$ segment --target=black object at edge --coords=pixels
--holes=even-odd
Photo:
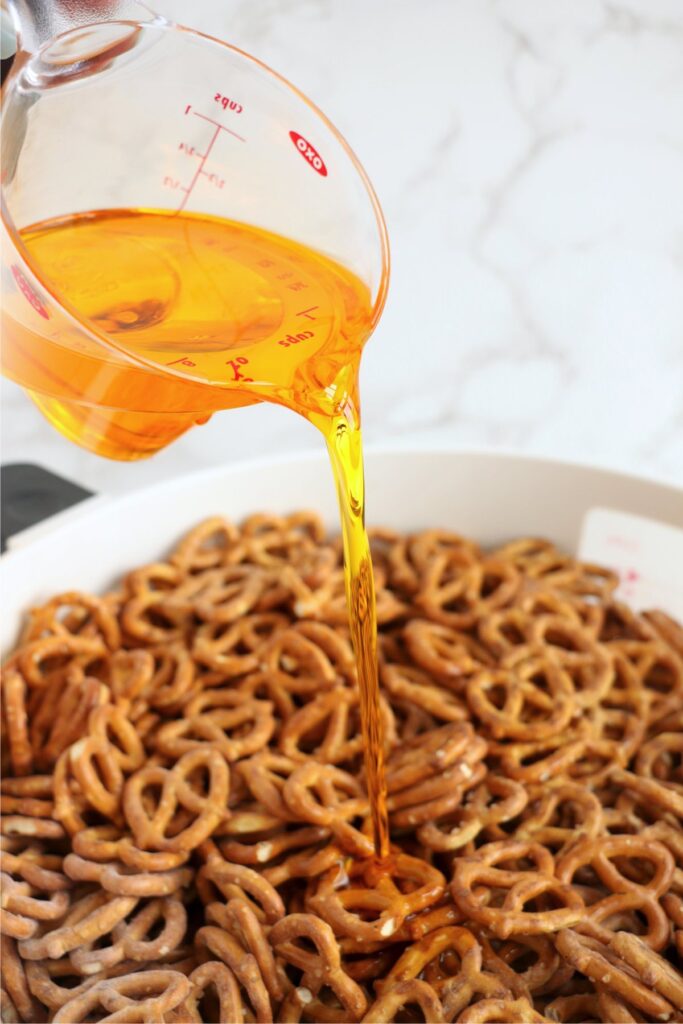
[[[9,538],[27,528],[92,496],[92,492],[38,465],[17,463],[0,466],[1,550],[5,550]]]

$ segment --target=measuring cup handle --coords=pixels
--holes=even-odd
[[[43,0],[2,0],[0,8],[2,27],[2,56],[4,61],[20,53],[32,54],[50,39],[70,29],[100,22],[130,20],[138,22],[152,20],[165,20],[144,0],[91,0],[86,5],[79,0],[54,0],[48,4]]]

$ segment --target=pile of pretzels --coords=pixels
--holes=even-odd
[[[380,864],[374,857],[363,757],[355,663],[349,640],[341,550],[313,513],[285,516],[254,515],[239,527],[216,517],[191,530],[167,559],[134,570],[104,597],[64,592],[29,612],[21,640],[2,670],[1,892],[2,1021],[192,1024],[248,1021],[619,1022],[683,1020],[683,627],[661,612],[636,614],[615,598],[615,574],[570,558],[542,539],[522,538],[490,552],[447,530],[405,536],[381,529],[373,532],[391,856]]]

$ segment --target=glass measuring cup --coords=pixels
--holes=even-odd
[[[290,84],[256,59],[231,46],[161,18],[140,5],[109,2],[87,5],[94,23],[67,27],[37,23],[24,0],[11,0],[26,39],[3,90],[2,273],[3,309],[3,372],[24,387],[49,420],[71,439],[100,454],[126,459],[148,456],[218,410],[266,399],[276,401],[297,385],[302,395],[316,366],[314,384],[337,403],[356,369],[349,347],[336,343],[353,335],[358,353],[380,316],[386,292],[389,263],[386,232],[377,200],[357,159],[324,115]],[[114,241],[101,266],[82,261],[89,281],[78,303],[46,273],[27,240],[27,229],[65,217],[111,210],[164,211],[181,217],[222,218],[289,241],[318,256],[322,275],[326,258],[348,275],[356,303],[362,289],[363,317],[351,307],[321,313],[295,273],[291,286],[277,282],[277,302],[270,303],[267,317],[240,308],[240,330],[227,330],[240,298],[231,294],[223,331],[204,323],[191,345],[167,337],[162,347],[150,343],[145,318],[135,321],[135,286],[153,255],[141,244],[135,260],[128,254],[113,282],[111,266],[118,267]],[[159,262],[161,303],[173,306],[182,269]],[[264,293],[274,285],[279,267],[251,267],[262,278]],[[101,303],[108,290],[116,291],[116,311],[102,315]],[[64,0],[52,7],[69,21],[72,4]]]

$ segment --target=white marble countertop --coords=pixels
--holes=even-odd
[[[368,442],[424,442],[465,447],[504,447],[597,463],[683,481],[683,11],[680,0],[227,0],[159,0],[157,7],[169,16],[232,42],[271,64],[317,102],[351,142],[377,189],[386,215],[392,247],[393,271],[387,310],[366,352],[363,371],[364,417]],[[16,386],[2,382],[3,461],[36,461],[101,492],[115,493],[196,468],[245,457],[315,447],[319,442],[312,429],[289,412],[263,406],[218,415],[148,462],[121,465],[98,459],[58,436]]]

